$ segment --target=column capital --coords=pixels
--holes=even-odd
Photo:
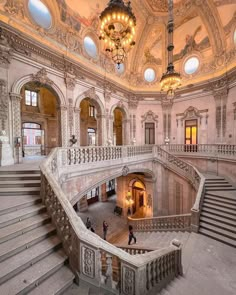
[[[11,92],[9,94],[12,101],[16,101],[19,100],[19,103],[21,101],[22,97],[20,94]]]

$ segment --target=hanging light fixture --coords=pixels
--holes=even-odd
[[[174,24],[173,13],[173,0],[168,0],[168,6],[169,18],[167,27],[168,33],[168,44],[167,48],[168,54],[168,61],[167,72],[163,73],[162,77],[160,81],[161,86],[161,90],[167,91],[167,94],[173,96],[175,90],[180,86],[181,82],[181,78],[180,73],[176,72],[174,68],[173,61],[173,48],[174,50],[173,39]]]
[[[101,22],[99,39],[104,41],[105,45],[105,50],[111,53],[112,60],[117,64],[119,69],[120,64],[124,62],[127,53],[135,44],[134,38],[135,34],[136,18],[132,11],[131,4],[129,0],[126,5],[123,0],[110,0],[107,7],[105,9],[101,14],[100,17]]]

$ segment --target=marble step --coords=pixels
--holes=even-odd
[[[12,181],[14,180],[16,181],[23,180],[21,181],[26,180],[40,180],[41,178],[41,177],[40,173],[36,174],[10,174],[4,175],[6,174],[0,174],[0,181]]]
[[[204,210],[208,208],[211,209],[218,210],[225,213],[230,214],[231,214],[236,217],[236,211],[234,209],[230,209],[222,207],[221,205],[206,203],[204,202],[203,204],[203,208]]]
[[[56,272],[51,276],[44,281],[37,287],[27,294],[32,295],[38,295],[47,294],[51,295],[52,294],[56,295],[63,294],[63,293],[68,294],[67,291],[69,287],[73,284],[73,281],[75,277],[73,273],[67,266],[63,266]],[[82,295],[84,293],[78,292],[77,295],[81,294]]]
[[[220,228],[217,226],[205,223],[204,221],[204,223],[200,222],[200,228],[203,228],[223,236],[236,241],[236,233],[234,233],[228,230]]]
[[[17,222],[20,222],[25,219],[38,214],[42,213],[46,211],[46,207],[40,203],[38,204],[34,204],[34,205],[23,208],[9,213],[0,215],[0,228],[4,227]]]
[[[200,227],[199,232],[200,233],[211,238],[224,243],[231,246],[236,247],[236,241],[234,240],[221,235],[221,234],[213,232],[213,231],[203,228]]]
[[[234,205],[236,206],[236,198],[235,200],[233,199],[225,199],[227,198],[217,196],[205,195],[204,199],[204,203],[206,200],[210,200],[221,204]]]
[[[207,213],[208,213],[218,216],[222,217],[226,219],[233,220],[231,221],[236,221],[236,217],[230,214],[228,214],[224,212],[221,211],[208,208],[204,208],[203,206],[202,211],[202,212]]]
[[[207,179],[206,178],[205,183],[209,184],[216,183],[228,183],[228,181],[222,178],[223,179]]]
[[[219,191],[223,192],[226,191],[234,191],[236,192],[235,188],[232,186],[228,187],[224,187],[221,186],[217,187],[206,187],[206,192]]]
[[[11,174],[15,175],[13,174],[22,175],[29,175],[36,174],[40,175],[40,171],[39,169],[37,170],[12,170],[8,169],[6,170],[0,170],[0,175],[11,175],[9,174],[13,175]]]
[[[210,204],[215,205],[229,209],[235,210],[236,213],[236,202],[235,204],[231,204],[223,202],[221,202],[216,200],[212,200],[207,198],[204,198],[204,205],[206,204]]]
[[[3,196],[8,195],[25,195],[30,194],[28,195],[36,194],[40,195],[40,187],[6,187],[2,188],[0,188],[0,198],[3,194]]]
[[[25,233],[12,239],[0,244],[0,262],[22,251],[27,248],[29,248],[39,242],[52,235],[56,235],[56,229],[52,223],[50,223],[41,226]]]
[[[63,250],[61,249],[50,254],[23,271],[18,274],[1,285],[0,286],[0,294],[6,294],[11,295],[20,294],[24,295],[27,294],[36,287],[37,289],[43,281],[51,276],[56,272],[63,268],[67,260],[67,258]],[[49,293],[45,290],[42,294],[48,295],[53,293]]]
[[[48,238],[27,249],[1,262],[0,265],[1,272],[0,273],[0,284],[7,281],[8,280],[28,267],[32,266],[32,265],[61,247],[62,246],[61,242],[57,236],[56,235]]]
[[[0,190],[1,192],[1,188],[13,188],[30,187],[40,187],[41,181],[42,180],[1,180],[0,178]]]
[[[230,225],[231,226],[235,226],[236,228],[236,218],[235,221],[232,220],[224,217],[218,216],[217,215],[206,212],[201,212],[200,218],[201,220],[201,217],[207,218],[219,222]]]
[[[221,229],[229,231],[236,234],[236,227],[233,225],[228,225],[224,223],[211,219],[210,219],[206,217],[201,216],[200,219],[200,226],[203,226],[204,228],[205,223],[206,223],[213,226],[217,227]]]
[[[206,196],[210,196],[224,200],[225,198],[225,200],[236,201],[236,192],[235,194],[232,190],[232,192],[227,192],[227,194],[225,193],[222,194],[222,192],[218,193],[219,192],[209,192],[204,195]]]
[[[27,232],[44,224],[49,223],[51,219],[49,215],[45,213],[43,213],[39,215],[33,216],[22,221],[5,227],[0,229],[0,243],[2,243]]]
[[[19,210],[42,202],[42,200],[40,196],[38,195],[24,195],[20,196],[14,197],[15,196],[6,197],[0,197],[0,201],[1,205],[0,210],[0,215],[6,214],[11,212],[15,212]]]
[[[222,188],[226,188],[228,187],[232,188],[233,186],[231,184],[227,183],[216,183],[214,184],[206,183],[205,186],[206,189],[211,188],[220,188],[218,187]]]

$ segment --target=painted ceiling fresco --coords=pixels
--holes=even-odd
[[[174,40],[174,60],[177,70],[181,70],[185,60],[194,55],[200,58],[200,71],[197,73],[206,73],[215,70],[218,66],[231,61],[236,56],[234,39],[236,35],[236,0],[174,0],[174,17],[175,21]],[[27,8],[25,0],[19,0],[15,1],[9,0],[0,1],[0,9],[5,17],[9,14],[9,19],[5,19],[6,23],[10,22],[14,25],[11,19],[17,20],[16,27],[20,28],[20,22],[25,23],[22,27],[23,32],[27,31],[25,24],[29,26],[29,34],[33,35],[33,29],[35,29],[35,38],[39,34],[38,40],[43,43],[42,36],[54,39],[54,45],[58,43],[66,48],[65,52],[69,52],[72,57],[75,53],[75,58],[88,62],[88,66],[94,69],[94,64],[102,68],[104,65],[104,56],[103,45],[99,40],[99,16],[101,12],[110,0],[42,0],[51,13],[53,26],[50,31],[39,27],[39,25],[32,26],[32,20],[24,10]],[[146,68],[154,68],[158,76],[166,70],[167,52],[167,34],[166,25],[168,21],[167,0],[132,0],[131,2],[134,13],[137,19],[136,34],[135,38],[136,44],[130,52],[124,66],[124,70],[119,76],[119,78],[130,82],[135,80],[136,85],[140,85],[143,80],[143,74]],[[94,59],[83,51],[84,41],[87,33],[92,38],[97,47],[98,55]],[[217,58],[221,57],[221,60],[214,61]],[[80,54],[83,58],[77,58]]]

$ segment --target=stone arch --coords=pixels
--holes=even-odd
[[[15,144],[16,138],[21,137],[21,108],[20,104],[21,98],[21,90],[24,85],[30,82],[39,82],[43,85],[47,86],[54,92],[57,99],[59,110],[60,108],[59,121],[61,126],[67,126],[66,122],[67,120],[66,98],[58,86],[47,76],[47,72],[45,68],[41,68],[36,74],[32,74],[26,75],[17,79],[13,84],[11,88],[10,96],[11,100],[12,116],[12,138],[11,140],[14,146]],[[59,141],[63,146],[66,145],[67,132],[65,128],[59,128]],[[14,154],[15,162],[22,162],[22,144],[18,151],[15,146],[14,150]]]
[[[33,81],[37,81],[37,73],[36,75],[32,74],[21,77],[12,84],[11,92],[12,94],[20,96],[20,93],[23,86],[29,82]],[[44,69],[41,69],[38,73],[39,73],[43,70],[44,70],[44,82],[43,80],[39,78],[38,81],[42,83],[43,84],[50,86],[55,92],[57,95],[59,99],[59,105],[61,106],[65,106],[67,105],[65,96],[64,95],[58,86],[51,80],[46,76],[46,73]]]
[[[78,140],[79,138],[79,144],[80,142],[80,105],[83,99],[84,99],[88,98],[95,106],[98,113],[97,114],[98,137],[98,145],[104,145],[105,141],[105,130],[106,126],[105,121],[105,108],[99,96],[97,95],[94,87],[92,87],[78,96],[77,96],[74,109],[75,109],[75,135]]]
[[[96,183],[91,184],[86,188],[82,190],[84,191],[79,192],[75,195],[73,197],[70,202],[71,202],[72,206],[73,206],[85,195],[90,191],[95,188],[110,180],[117,178],[123,175],[124,175],[122,169],[120,172],[110,175],[100,179],[101,180],[94,182]],[[137,173],[143,173],[151,176],[150,179],[151,182],[155,182],[156,181],[156,177],[154,173],[154,172],[149,169],[143,168],[132,168],[134,169],[129,169],[128,174]]]

